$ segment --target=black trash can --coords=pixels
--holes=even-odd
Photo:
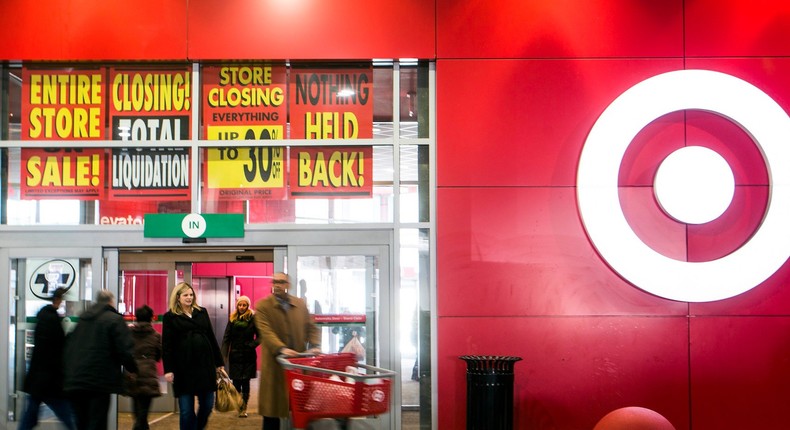
[[[462,356],[458,357],[467,363],[467,430],[513,430],[513,425],[514,364],[523,359],[519,357],[505,356]]]

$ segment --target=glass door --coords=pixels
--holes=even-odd
[[[9,286],[7,300],[3,300],[2,313],[9,315],[10,324],[7,341],[8,351],[3,359],[8,366],[4,377],[8,391],[8,421],[18,423],[24,411],[27,395],[22,391],[25,378],[35,346],[35,333],[38,313],[41,308],[51,303],[52,292],[59,287],[67,290],[58,312],[63,318],[64,329],[67,333],[76,325],[77,317],[90,303],[95,290],[102,287],[101,249],[59,249],[55,251],[40,249],[16,249],[0,253],[0,272],[7,266]],[[40,409],[38,429],[57,429],[62,428],[54,413],[43,403]]]
[[[333,353],[359,350],[359,361],[373,366],[398,370],[393,364],[392,338],[393,319],[389,267],[389,246],[296,246],[289,248],[286,265],[295,283],[294,295],[304,298],[322,333],[322,349],[324,353]],[[386,429],[395,428],[394,423],[399,410],[396,382],[394,380],[389,413],[379,417],[370,417],[366,420],[375,428]]]

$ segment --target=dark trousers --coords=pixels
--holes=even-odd
[[[278,417],[268,417],[264,416],[263,419],[263,424],[262,429],[265,430],[280,430],[280,418]]]
[[[132,399],[133,403],[134,421],[133,430],[149,430],[148,417],[150,408],[152,401],[152,397],[148,396],[137,396]]]
[[[205,429],[215,401],[215,390],[196,394],[183,394],[178,396],[179,412],[179,418],[180,430],[201,430]],[[195,413],[195,397],[198,401],[198,409]]]
[[[106,430],[108,427],[108,414],[110,403],[110,393],[84,391],[70,393],[76,421],[76,425],[79,430]]]
[[[55,414],[60,421],[70,430],[74,430],[75,428],[71,404],[65,398],[40,398],[28,395],[23,415],[18,430],[30,430],[37,426],[39,411],[41,403],[45,403]]]
[[[236,389],[239,393],[243,395],[245,394],[249,395],[250,391],[250,379],[233,379],[233,384]]]

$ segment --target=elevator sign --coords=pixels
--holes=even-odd
[[[157,238],[198,238],[221,237],[244,237],[244,214],[145,214],[144,219],[144,237]]]

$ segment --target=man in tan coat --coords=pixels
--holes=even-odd
[[[255,322],[262,348],[261,353],[259,396],[259,412],[263,417],[263,430],[280,430],[280,418],[288,417],[288,393],[283,369],[276,360],[277,355],[293,356],[308,350],[313,353],[320,354],[320,332],[314,323],[303,300],[287,293],[291,285],[288,275],[284,273],[274,273],[272,281],[272,295],[257,302],[255,308]]]

